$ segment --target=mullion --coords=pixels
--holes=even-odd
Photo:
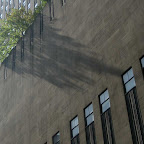
[[[125,83],[123,84],[125,85],[132,79],[134,78],[134,76]]]
[[[93,123],[95,121],[93,121],[88,125],[87,125],[87,118],[94,113],[92,111],[92,113],[88,115],[85,119],[86,119],[85,122],[86,120],[86,125],[88,126],[85,127],[87,127]]]
[[[57,144],[61,141],[59,140],[59,141],[55,143]]]
[[[134,87],[130,90],[127,92],[126,91],[126,84],[132,80],[134,77],[134,81],[135,81],[134,74],[133,76],[130,80],[125,83],[124,82],[125,90],[125,94],[126,94],[134,88]]]
[[[102,115],[110,109],[110,107],[104,112],[102,112],[102,106],[105,102],[109,100],[109,98],[101,104],[101,115]]]
[[[110,108],[110,106],[106,111],[101,113],[101,116],[105,114]]]
[[[71,130],[75,129],[79,124],[77,125],[72,129]]]
[[[92,121],[89,125],[85,126],[85,129],[94,123],[94,121]]]
[[[87,118],[94,113],[92,112],[86,117],[84,118]]]
[[[70,139],[72,140],[78,136],[79,134],[79,133],[72,138]]]
[[[52,137],[53,143],[53,144],[56,144],[60,142],[60,132],[58,132]],[[55,139],[57,135],[58,136],[59,133],[59,138],[57,142],[55,143]]]
[[[109,98],[105,100],[101,105],[103,105],[107,100],[108,102]]]

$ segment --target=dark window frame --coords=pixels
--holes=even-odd
[[[79,122],[78,120],[78,125],[76,126],[72,129],[71,124],[72,121],[77,117],[79,116],[77,115],[71,120],[70,121],[70,129],[71,141],[76,137],[79,136],[79,132],[76,136],[73,137],[72,132],[72,130],[78,126],[79,128]]]
[[[95,112],[90,113],[86,118],[85,112],[86,108],[87,108],[93,103],[91,102],[84,108],[83,112],[84,110],[84,114],[85,124],[85,128],[89,126],[89,125],[93,123],[93,122],[88,125],[87,124],[86,120],[87,118],[88,117]]]
[[[53,144],[58,144],[60,142],[60,138],[58,142],[54,143],[54,138],[59,132],[60,134],[59,130],[58,132],[54,134],[52,138]]]
[[[63,7],[66,3],[66,0],[61,0],[61,4]]]
[[[124,84],[123,75],[125,75],[130,69],[134,70],[133,69],[131,65],[127,70],[124,71],[124,74],[123,72],[121,76],[122,80],[122,83],[123,87],[125,96],[128,92],[126,92],[126,88],[125,85],[127,82],[125,83]],[[133,76],[128,82],[131,80],[132,79],[136,77],[134,76]],[[131,89],[131,90],[135,88],[136,86]]]
[[[100,96],[106,91],[109,89],[108,88],[104,89],[98,96],[99,100],[100,112],[101,116],[102,115],[110,109],[109,107],[105,112],[102,112],[102,104],[108,100],[110,99],[110,97],[105,101],[101,104],[100,100]],[[111,107],[111,106],[110,105],[110,107]]]
[[[144,55],[142,55],[139,60],[140,62],[142,72],[143,76],[143,80],[144,78],[144,67],[142,66],[142,62],[141,61],[144,57]]]
[[[113,123],[112,119],[111,110],[111,104],[110,106],[104,113],[102,110],[102,105],[100,101],[100,97],[104,92],[108,90],[108,95],[109,93],[109,92],[108,88],[105,88],[98,96],[99,101],[98,99],[99,103],[100,110],[101,122],[102,129],[104,144],[106,140],[107,140],[105,136],[106,135],[108,135],[104,133],[104,128],[103,130],[104,125],[102,119],[102,118],[107,112],[111,114],[110,115],[111,121],[110,120],[111,126],[111,131],[112,135],[111,135],[113,140],[113,144],[115,144],[115,137],[114,133],[113,124],[111,123]],[[109,97],[105,102],[108,100],[110,100],[110,94]]]
[[[94,143],[96,143],[96,139],[95,128],[94,121],[92,121],[88,126],[87,123],[87,118],[91,115],[93,114],[94,117],[94,108],[93,107],[93,112],[91,113],[87,116],[86,116],[85,112],[86,108],[88,108],[92,103],[92,108],[93,106],[93,103],[91,102],[82,110],[84,111],[84,115],[85,127],[86,141],[87,142],[88,142],[87,137],[87,128],[88,128],[93,125],[93,139]]]
[[[124,83],[123,76],[125,74],[131,69],[133,70],[133,68],[132,67],[131,65],[124,73],[122,73],[121,77],[122,79],[122,83],[124,91],[125,100],[126,104],[128,117],[129,121],[129,124],[131,132],[133,143],[135,142],[135,137],[132,136],[134,135],[132,131],[133,127],[133,125],[132,127],[130,120],[131,122],[130,116],[132,115],[129,115],[130,111],[130,108],[129,110],[127,103],[128,105],[128,99],[126,97],[131,91],[135,91],[135,93],[137,93],[136,90],[136,85],[131,89],[127,92],[126,93],[126,89],[125,84],[127,83]],[[135,98],[137,107],[139,107],[138,97],[136,95]],[[133,78],[134,78],[135,81],[135,78],[134,71],[133,72],[133,76],[129,81]],[[139,59],[140,61],[140,65],[141,63],[141,58],[143,58],[144,56],[143,56]],[[140,112],[137,112],[141,115],[140,109],[137,110]],[[144,134],[144,130],[142,132],[141,130],[141,134],[143,132]],[[139,121],[143,122],[140,120],[139,120]],[[142,66],[141,67],[142,69]],[[136,81],[135,82],[136,84]]]

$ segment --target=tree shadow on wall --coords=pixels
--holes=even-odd
[[[31,75],[45,80],[54,85],[58,87],[63,88],[67,87],[77,89],[83,89],[83,84],[92,85],[95,83],[94,74],[103,74],[107,73],[111,75],[117,76],[121,76],[121,70],[112,66],[111,66],[104,62],[102,57],[93,52],[91,49],[69,37],[65,36],[59,34],[60,31],[48,25],[44,27],[43,40],[40,39],[39,31],[35,32],[34,31],[33,46],[30,46],[29,34],[26,34],[25,38],[24,51],[24,56],[22,60],[22,48],[16,48],[16,53],[14,56],[14,49],[11,53],[8,62],[7,67],[13,69],[14,72],[25,77],[29,77]],[[15,67],[12,65],[15,64]]]

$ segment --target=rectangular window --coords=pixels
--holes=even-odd
[[[16,69],[15,68],[16,60],[16,45],[13,49],[13,53],[12,62],[12,70]]]
[[[66,2],[66,0],[61,0],[62,7]]]
[[[0,18],[2,19],[3,18],[3,14],[0,14]]]
[[[49,3],[49,10],[50,16],[50,20],[51,22],[54,18],[54,4],[53,0],[51,0]]]
[[[25,60],[24,59],[24,37],[25,36],[21,37],[21,61]]]
[[[21,0],[19,0],[19,10],[21,7]]]
[[[15,8],[15,0],[13,0],[13,8]]]
[[[27,7],[28,7],[28,11],[31,7],[31,5],[30,0],[28,0]]]
[[[132,68],[131,68],[126,72],[124,73],[122,79],[123,77],[123,82],[125,90],[125,96],[127,108],[128,114],[130,125],[132,135],[133,143],[136,144],[140,144],[144,143],[144,132],[142,118],[140,109],[138,99],[137,97],[136,86],[135,80]]]
[[[86,133],[86,138],[87,144],[96,144],[95,130],[94,125],[94,117],[93,110],[93,106],[91,103],[90,105],[86,107],[84,111],[85,115],[85,123],[86,129],[85,127]]]
[[[132,68],[126,72],[123,76],[123,79],[125,90],[126,93],[130,91],[130,90],[136,86],[133,72]]]
[[[33,52],[34,44],[34,39],[33,41],[34,37],[34,25],[32,24],[30,28],[30,52],[34,53]]]
[[[8,4],[8,0],[6,0],[5,3],[6,7]]]
[[[12,0],[9,1],[10,5],[12,5]]]
[[[34,3],[34,4],[35,9],[38,5],[38,4],[37,0],[35,0]]]
[[[53,137],[53,144],[60,144],[60,133],[58,131]]]
[[[3,0],[1,0],[1,7],[3,4]]]
[[[25,8],[26,4],[26,0],[23,0],[23,5]]]
[[[99,97],[100,104],[101,114],[102,126],[103,130],[104,144],[115,144],[114,134],[113,129],[112,122],[111,113],[110,106],[110,102],[108,90],[105,90]]]
[[[142,69],[143,75],[144,77],[144,55],[140,60]]]
[[[5,9],[6,9],[7,12],[8,10],[8,6],[7,5]]]
[[[73,120],[72,119],[70,123],[71,129],[71,144],[79,144],[79,127],[78,116],[76,116]]]

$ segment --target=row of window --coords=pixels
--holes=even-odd
[[[132,67],[125,72],[122,76],[125,92],[125,96],[130,125],[132,135],[133,143],[136,144],[143,144],[144,142],[144,133],[143,122],[141,114],[138,100],[136,92],[136,85],[133,71]],[[101,116],[103,134],[104,142],[104,144],[115,144],[114,132],[113,130],[111,114],[110,105],[110,101],[108,89],[107,89],[99,95],[99,100]],[[91,102],[84,110],[85,124],[85,128],[86,138],[87,144],[96,144],[96,140],[94,122],[93,105]],[[71,140],[71,144],[80,144],[79,133],[79,125],[78,116],[75,116],[70,122]],[[58,132],[53,136],[52,141],[53,139],[53,144],[60,144],[60,132]],[[144,72],[144,58],[143,56],[140,60],[142,68],[143,74]]]
[[[7,0],[5,6],[5,10],[7,13],[12,11],[10,10],[13,8],[15,8],[15,1],[13,0]],[[21,6],[24,6],[25,8],[26,4],[26,0],[18,0],[18,7],[20,10]],[[0,17],[2,20],[3,16],[3,0],[0,1],[2,1],[1,4]],[[27,8],[28,10],[32,7],[31,6],[30,0],[27,0]],[[36,8],[38,5],[38,0],[34,0],[34,7]],[[61,0],[61,5],[63,6],[66,2],[66,0]],[[53,0],[51,0],[51,4],[53,4]]]
[[[6,0],[5,5],[5,10],[7,13],[12,11],[10,10],[13,8],[15,8],[15,0]],[[20,10],[21,6],[25,7],[26,5],[26,0],[18,0],[18,7]],[[3,16],[3,10],[4,6],[3,5],[3,1],[1,1],[1,7],[0,14],[0,18],[4,17]],[[31,6],[30,0],[28,0],[27,3],[27,8],[28,10],[32,7]],[[38,5],[38,1],[36,0],[34,0],[34,7],[36,8]]]

